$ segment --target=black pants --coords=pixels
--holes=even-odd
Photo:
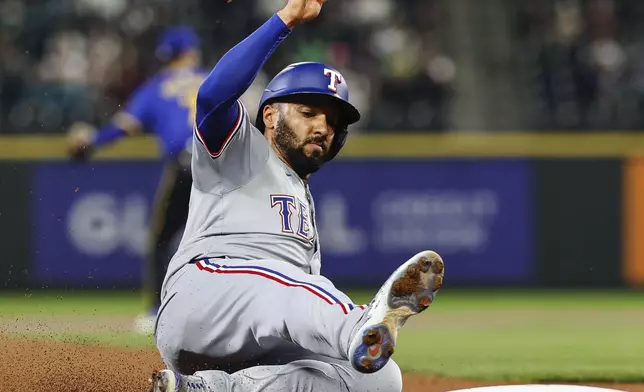
[[[144,289],[150,297],[151,307],[160,307],[160,293],[168,264],[175,250],[173,243],[174,237],[183,235],[179,231],[183,229],[187,220],[192,180],[190,168],[171,161],[165,165],[159,186],[155,198],[150,227],[150,248],[145,272]]]

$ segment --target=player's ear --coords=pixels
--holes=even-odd
[[[262,117],[264,122],[265,130],[274,129],[277,123],[279,114],[279,107],[275,104],[270,104],[264,106],[262,113]]]

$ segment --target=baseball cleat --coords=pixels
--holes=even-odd
[[[391,275],[378,292],[367,308],[364,322],[352,339],[349,346],[349,360],[354,368],[363,373],[373,373],[383,368],[394,352],[398,330],[406,322],[408,318],[425,310],[432,303],[437,292],[443,284],[444,266],[442,258],[435,251],[424,251],[415,255],[403,264]]]
[[[204,381],[201,377],[196,376],[182,375],[173,371],[165,369],[154,373],[151,378],[152,386],[151,392],[208,392],[208,389]]]

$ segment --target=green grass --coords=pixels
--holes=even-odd
[[[589,382],[612,381],[644,382],[644,292],[520,291],[505,292],[459,291],[441,292],[432,308],[422,315],[411,320],[400,335],[395,359],[404,371],[484,380],[547,381],[582,381]],[[133,316],[142,309],[142,301],[137,293],[120,293],[109,295],[90,293],[58,294],[38,293],[28,296],[18,293],[0,294],[0,318],[14,318],[20,315],[45,316]],[[49,338],[64,341],[80,341],[85,343],[155,349],[151,339],[124,332],[97,333],[65,331],[45,335]],[[373,292],[354,292],[349,294],[355,303],[368,303]],[[45,338],[31,333],[28,338]]]
[[[105,294],[88,292],[63,292],[57,293],[28,291],[30,292],[18,292],[0,293],[0,316],[19,315],[27,314],[32,315],[105,315],[126,316],[135,314],[143,310],[143,303],[141,297],[138,293],[128,292],[106,293]]]
[[[520,292],[459,292],[440,294],[423,329],[413,328],[400,335],[396,359],[402,368],[409,371],[484,380],[508,380],[537,382],[577,381],[598,382],[605,381],[644,382],[644,292],[615,292],[524,291]],[[455,321],[441,322],[449,316]]]
[[[596,290],[592,291],[582,290],[520,290],[504,291],[468,290],[448,291],[444,289],[437,296],[437,302],[431,306],[435,309],[439,307],[443,310],[448,311],[460,312],[464,310],[493,308],[510,310],[519,309],[639,309],[644,310],[644,291],[606,290]],[[348,291],[350,297],[357,303],[366,303],[370,301],[374,292],[366,291],[358,291],[354,292]]]
[[[582,330],[565,326],[552,327],[548,329],[526,328],[519,330],[505,328],[477,331],[474,324],[470,329],[451,331],[447,328],[429,329],[425,332],[413,331],[401,335],[397,349],[400,354],[396,359],[402,369],[411,371],[485,380],[556,381],[566,380],[573,381],[644,381],[644,343],[641,338],[642,326],[609,331],[602,328],[589,327]]]

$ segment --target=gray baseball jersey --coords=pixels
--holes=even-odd
[[[235,392],[298,390],[304,385],[313,384],[321,391],[369,391],[377,389],[400,391],[400,371],[391,360],[387,371],[372,375],[361,374],[354,370],[346,359],[349,341],[363,314],[364,306],[357,306],[327,279],[320,275],[320,255],[313,202],[306,184],[296,173],[279,159],[261,132],[251,124],[243,105],[238,102],[241,115],[220,151],[209,151],[195,130],[192,161],[193,183],[189,216],[183,239],[168,269],[155,334],[157,345],[165,363],[171,368],[186,373],[202,370],[199,374],[212,385],[227,384],[218,391]],[[238,372],[229,375],[221,369]]]
[[[295,265],[308,273],[317,275],[320,271],[320,250],[315,223],[314,204],[307,185],[295,172],[278,158],[262,133],[251,123],[244,106],[238,101],[240,108],[238,121],[220,151],[209,151],[201,141],[199,131],[195,131],[192,166],[193,186],[190,203],[190,211],[183,237],[178,250],[169,266],[166,279],[192,259],[197,258],[227,256],[231,258],[248,260],[267,259],[278,259]]]

